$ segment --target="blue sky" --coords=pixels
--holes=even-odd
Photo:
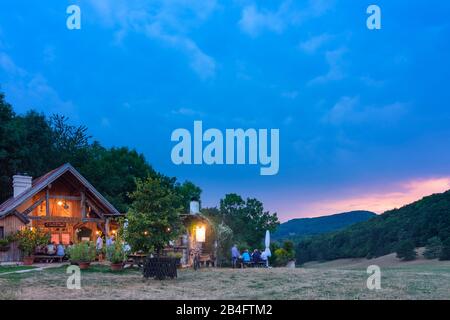
[[[210,0],[134,1],[94,0],[38,1],[4,0],[0,13],[0,86],[19,113],[33,108],[48,114],[57,112],[69,116],[74,123],[87,125],[95,138],[108,146],[130,146],[143,153],[155,168],[169,175],[191,180],[203,187],[203,205],[215,205],[225,193],[232,192],[261,199],[268,209],[278,212],[282,220],[294,217],[319,215],[355,209],[370,209],[378,212],[404,204],[425,195],[450,189],[450,92],[448,88],[450,37],[450,3],[441,0],[387,1],[318,0],[304,1],[228,1]],[[177,128],[192,128],[194,120],[202,120],[205,128],[280,128],[280,170],[277,176],[259,176],[259,166],[176,166],[172,164],[170,134]],[[380,5],[382,12],[382,30],[371,31],[366,28],[366,8],[371,4]],[[79,5],[82,12],[82,29],[71,31],[66,28],[66,7],[71,4]]]

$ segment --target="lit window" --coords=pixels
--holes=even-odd
[[[204,226],[196,226],[195,233],[196,231],[196,241],[199,242],[205,242],[205,235],[206,231]]]

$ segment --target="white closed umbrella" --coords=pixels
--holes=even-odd
[[[267,258],[267,267],[268,265],[268,259],[271,255],[270,246],[270,234],[269,230],[266,231],[265,240],[265,250],[264,252]]]

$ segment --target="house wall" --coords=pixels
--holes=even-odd
[[[0,226],[4,227],[5,235],[6,236],[13,234],[18,231],[25,226],[16,216],[9,216],[3,219],[0,219]],[[4,262],[21,261],[21,252],[17,247],[17,243],[12,243],[9,251],[5,252],[0,252],[0,262]]]

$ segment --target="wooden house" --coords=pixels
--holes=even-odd
[[[13,177],[14,196],[0,205],[0,237],[5,237],[23,228],[28,227],[38,228],[49,233],[53,242],[66,244],[75,243],[84,240],[95,240],[97,234],[101,233],[108,235],[115,232],[117,226],[113,220],[121,215],[74,167],[69,164],[65,164],[36,179],[23,175],[17,175]],[[22,255],[13,242],[8,251],[0,252],[0,262],[11,261],[19,261]]]

